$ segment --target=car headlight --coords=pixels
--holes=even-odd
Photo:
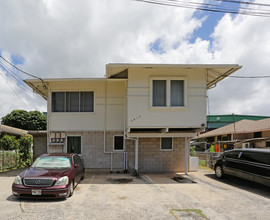
[[[67,185],[69,181],[69,178],[66,176],[59,178],[55,184],[56,185],[60,186]]]
[[[15,184],[22,185],[22,181],[20,176],[18,176],[20,175],[16,176],[13,182]]]

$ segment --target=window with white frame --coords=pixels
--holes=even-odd
[[[152,101],[151,106],[154,107],[184,107],[185,105],[185,79],[181,78],[177,78],[172,78],[167,79],[161,78],[156,78],[152,79],[152,89],[151,87],[152,95],[151,99]]]
[[[117,151],[123,151],[124,149],[124,140],[123,136],[114,136],[114,150]]]
[[[94,112],[94,92],[52,92],[52,112]]]
[[[171,137],[163,137],[165,138],[161,138],[161,150],[167,151],[166,150],[170,151],[173,150],[173,141]]]

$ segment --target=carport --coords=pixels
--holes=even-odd
[[[167,132],[159,133],[128,133],[128,138],[126,139],[130,139],[135,141],[135,172],[138,173],[139,173],[139,151],[140,145],[139,143],[141,138],[160,138],[165,137],[180,138],[184,138],[184,162],[185,160],[184,167],[184,172],[187,176],[189,168],[189,160],[190,144],[190,140],[196,133],[191,132],[179,133],[171,133],[170,134],[169,129],[167,129]]]

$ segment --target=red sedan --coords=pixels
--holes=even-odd
[[[44,154],[35,160],[31,167],[24,171],[19,174],[14,180],[12,187],[12,191],[13,195],[17,197],[28,198],[66,198],[72,196],[74,189],[79,182],[84,178],[84,167],[83,162],[80,157],[76,154]]]

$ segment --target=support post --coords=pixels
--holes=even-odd
[[[138,173],[138,140],[139,142],[138,136],[135,141],[135,171],[137,175]]]
[[[189,154],[189,138],[185,137],[185,175],[188,175],[188,168]]]

